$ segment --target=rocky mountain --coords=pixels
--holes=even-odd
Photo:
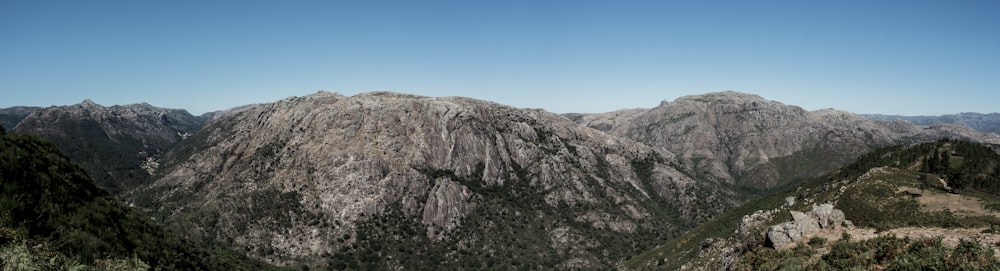
[[[26,117],[30,114],[36,110],[40,109],[40,107],[17,106],[13,107],[5,108],[0,108],[0,126],[4,127],[7,130],[11,130]]]
[[[574,121],[612,135],[633,140],[674,153],[685,167],[691,168],[697,177],[717,180],[753,190],[773,188],[791,184],[819,173],[835,169],[862,154],[879,147],[947,138],[955,138],[1000,145],[1000,135],[980,132],[963,126],[953,125],[918,126],[904,121],[874,121],[846,112],[829,109],[812,111],[764,99],[756,95],[734,92],[719,92],[681,97],[672,102],[665,101],[653,109],[632,109],[600,114],[566,114]]]
[[[169,153],[154,183],[125,196],[195,237],[218,240],[251,255],[279,264],[306,264],[311,267],[366,269],[437,268],[495,269],[576,268],[608,267],[654,244],[659,243],[736,204],[730,192],[716,182],[695,180],[678,165],[673,154],[584,127],[561,116],[540,110],[522,109],[461,97],[436,98],[390,93],[369,93],[346,97],[333,93],[320,93],[237,109],[217,118]]]
[[[167,151],[175,144],[198,130],[203,123],[197,118],[183,110],[158,108],[145,103],[107,107],[99,105],[88,99],[79,104],[67,106],[54,106],[31,111],[17,126],[13,127],[12,132],[38,135],[48,139],[68,154],[71,159],[83,166],[99,186],[115,193],[135,186],[136,183],[148,179],[156,170],[159,156]]]
[[[953,114],[938,116],[907,116],[891,115],[869,114],[862,114],[863,117],[874,120],[901,120],[908,121],[917,125],[928,125],[953,124],[964,125],[980,131],[1000,134],[1000,113],[980,114],[982,113],[962,113],[958,114]]]
[[[934,142],[883,148],[861,156],[858,160],[842,168],[766,197],[749,202],[714,220],[703,224],[680,237],[625,262],[625,269],[646,270],[957,270],[997,270],[1000,266],[1000,187],[1000,155],[984,144],[965,141],[942,140]]]
[[[195,240],[187,240],[166,229],[143,213],[135,211],[117,200],[109,193],[97,187],[85,172],[52,144],[36,136],[20,134],[15,135],[0,133],[0,240],[0,267],[4,270],[150,270],[266,270],[278,270],[273,267],[239,254]]]

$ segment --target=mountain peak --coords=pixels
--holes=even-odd
[[[85,99],[78,105],[84,108],[93,108],[102,106],[89,99]]]
[[[733,91],[723,91],[721,92],[715,92],[698,95],[690,95],[677,98],[674,102],[678,103],[685,102],[708,103],[716,103],[739,104],[756,101],[769,101],[758,95]]]

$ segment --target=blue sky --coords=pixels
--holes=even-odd
[[[145,102],[161,107],[184,108],[195,114],[327,90],[349,95],[370,91],[392,91],[432,96],[467,96],[520,107],[543,108],[555,112],[604,112],[622,108],[651,107],[680,96],[726,90],[747,92],[809,109],[835,108],[853,112],[915,115],[1000,111],[1000,1],[568,1],[4,1],[0,1],[0,107],[23,105],[45,106],[73,104],[87,98],[106,105]]]

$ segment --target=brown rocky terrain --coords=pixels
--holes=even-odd
[[[357,268],[397,268],[420,262],[434,266],[458,265],[487,268],[493,265],[515,268],[563,268],[608,266],[644,247],[676,235],[693,224],[736,204],[730,191],[713,182],[693,179],[678,166],[673,154],[578,125],[564,117],[540,110],[525,110],[467,98],[434,98],[391,93],[367,93],[349,97],[324,92],[238,109],[217,118],[172,151],[152,185],[133,192],[127,197],[187,230],[193,236],[217,240],[254,255],[281,264],[304,263],[315,266],[355,264]],[[413,241],[426,248],[394,247],[393,243]],[[375,267],[355,258],[377,258]]]

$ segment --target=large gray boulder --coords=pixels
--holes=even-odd
[[[793,221],[786,222],[768,227],[767,236],[769,242],[775,248],[782,248],[822,229],[836,228],[845,223],[846,219],[844,213],[840,210],[836,209],[830,204],[822,204],[818,206],[814,205],[811,211],[807,212],[790,211]]]

